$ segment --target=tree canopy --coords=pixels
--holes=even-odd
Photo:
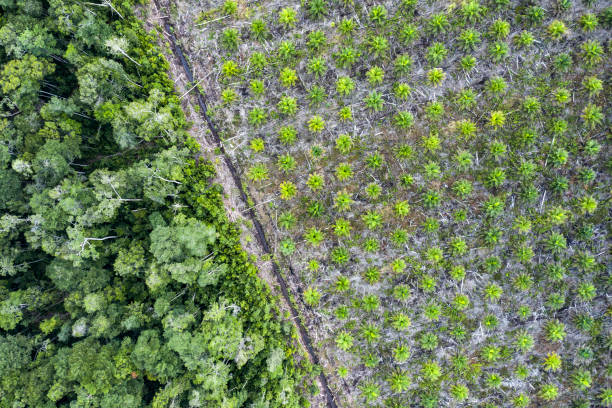
[[[294,364],[289,343],[293,327],[280,319],[266,287],[256,276],[256,270],[240,246],[238,229],[224,217],[220,187],[211,182],[215,171],[209,163],[193,161],[197,144],[186,133],[187,124],[167,72],[167,64],[132,11],[130,1],[114,4],[59,0],[0,0],[0,36],[0,232],[0,407],[226,407],[297,407],[305,404],[300,395],[302,369]]]

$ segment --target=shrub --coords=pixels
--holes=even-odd
[[[585,64],[589,68],[599,64],[603,60],[603,56],[604,52],[602,46],[598,41],[594,40],[588,40],[580,45],[582,58]]]
[[[586,13],[580,17],[579,22],[580,25],[584,32],[589,32],[593,31],[597,28],[598,24],[598,20],[596,16],[594,14],[590,13]]]
[[[537,5],[533,5],[528,8],[527,7],[526,16],[528,20],[533,25],[538,25],[544,20],[545,10]]]
[[[318,115],[314,115],[309,119],[308,124],[308,129],[312,132],[314,133],[318,133],[322,132],[325,128],[325,122],[322,117]]]
[[[336,91],[342,96],[347,96],[354,90],[355,86],[355,84],[353,80],[349,77],[341,77],[337,80],[336,85]]]
[[[288,96],[282,96],[278,103],[277,107],[280,113],[285,115],[292,116],[296,114],[298,108],[296,99],[292,97]]]
[[[392,318],[392,324],[394,328],[394,329],[402,331],[407,330],[411,325],[411,320],[406,314],[402,313],[396,313]]]
[[[504,112],[500,111],[493,111],[490,116],[489,123],[492,127],[496,128],[500,128],[501,127],[505,124],[506,118]]]
[[[265,40],[269,35],[267,24],[264,20],[256,19],[251,22],[250,30],[255,40],[260,41]]]
[[[588,76],[590,77],[585,77],[582,83],[584,89],[588,92],[589,97],[593,97],[598,95],[602,91],[603,87],[603,82],[595,76]]]
[[[316,306],[319,302],[321,298],[321,295],[316,288],[310,287],[308,287],[304,292],[304,301],[310,306]]]
[[[558,320],[551,320],[546,324],[545,329],[546,339],[552,342],[557,341],[561,341],[565,338],[566,334],[565,329],[565,325]]]
[[[551,401],[556,399],[558,395],[558,388],[553,384],[543,384],[540,389],[538,395],[542,400],[547,401]]]
[[[292,199],[297,193],[297,187],[292,182],[288,181],[285,181],[280,184],[280,195],[281,199],[286,200]]]
[[[289,154],[287,154],[279,156],[277,163],[279,169],[285,173],[289,173],[293,171],[296,167],[297,163],[294,157]]]
[[[327,70],[327,66],[325,60],[321,57],[314,57],[309,60],[307,67],[307,69],[317,80],[325,74]]]
[[[506,59],[509,53],[509,49],[508,45],[504,42],[500,41],[496,41],[490,45],[488,49],[490,57],[491,57],[492,61],[498,63]]]
[[[515,346],[520,352],[525,353],[529,351],[533,348],[534,344],[534,339],[526,330],[522,330],[517,333],[515,340]]]
[[[280,10],[278,16],[278,22],[283,28],[287,30],[287,29],[294,28],[297,21],[297,12],[291,8],[287,7]]]
[[[401,101],[403,101],[407,100],[410,95],[412,91],[412,89],[408,84],[404,83],[397,83],[394,87],[394,94],[397,99]]]
[[[352,47],[348,46],[341,49],[340,52],[336,54],[336,58],[338,67],[343,68],[349,69],[356,63],[358,58],[360,54]]]
[[[350,288],[350,282],[348,278],[344,276],[339,276],[336,281],[335,287],[336,291],[341,292],[345,292],[349,290]]]
[[[382,110],[383,106],[383,103],[382,94],[376,91],[372,91],[364,100],[364,102],[367,108],[376,112]]]
[[[327,38],[324,32],[320,30],[316,30],[308,33],[307,47],[314,52],[318,52],[322,50],[327,44]]]
[[[222,68],[222,73],[225,78],[231,78],[236,76],[239,75],[240,71],[236,62],[232,60],[228,60],[223,63]]]
[[[591,103],[584,108],[581,116],[584,121],[586,125],[588,125],[590,129],[594,129],[598,125],[602,123],[604,116],[602,112],[600,107]]]
[[[320,243],[324,240],[324,236],[323,232],[314,227],[310,227],[306,232],[304,236],[304,239],[312,245],[316,247],[320,245]]]
[[[256,107],[252,109],[251,109],[248,114],[248,120],[249,124],[255,127],[258,127],[262,125],[266,122],[267,118],[268,117],[266,111],[262,108]]]
[[[235,15],[237,11],[237,2],[233,0],[226,0],[223,5],[222,8],[222,12],[226,15]]]
[[[481,41],[480,33],[473,29],[467,29],[462,31],[458,37],[459,45],[460,43],[460,48],[464,51],[474,51],[476,47]]]
[[[425,350],[431,351],[435,350],[438,346],[438,336],[435,334],[430,332],[426,332],[421,335],[419,339],[419,346]]]
[[[350,255],[348,251],[345,247],[335,247],[331,252],[331,261],[338,265],[344,265],[349,262]]]
[[[394,371],[388,379],[389,385],[392,391],[398,393],[404,392],[408,389],[411,384],[411,380],[409,376],[405,371],[398,370]]]
[[[501,348],[492,344],[488,345],[484,346],[481,351],[481,356],[484,361],[491,363],[496,361],[500,358],[501,354]]]
[[[411,113],[406,111],[401,111],[403,112],[398,112],[394,117],[394,125],[398,128],[404,130],[409,128],[413,125],[414,121],[414,117]]]
[[[255,152],[261,152],[263,151],[265,147],[263,139],[259,138],[255,138],[251,140],[250,145],[251,150],[253,150]]]
[[[383,157],[379,152],[375,152],[367,156],[367,157],[365,161],[368,168],[374,170],[378,169],[383,165],[384,161]]]
[[[435,35],[438,34],[444,34],[447,30],[449,28],[450,24],[446,15],[442,13],[438,13],[431,16],[427,22],[427,28],[429,32]]]
[[[384,72],[381,67],[376,66],[374,66],[368,70],[366,74],[368,81],[371,85],[378,85],[382,83],[384,78]]]
[[[288,126],[284,126],[280,128],[278,132],[279,140],[282,144],[289,145],[294,144],[297,138],[297,131],[293,126],[289,125]]]
[[[334,229],[334,233],[339,237],[347,237],[350,235],[351,227],[349,221],[345,219],[341,218],[337,219],[333,227]]]
[[[481,6],[477,0],[469,0],[462,3],[458,11],[463,21],[467,23],[475,23],[481,20],[483,16],[486,11],[485,7]]]
[[[349,106],[345,106],[340,109],[338,113],[339,117],[340,122],[348,122],[353,120],[353,116],[351,108]]]
[[[265,87],[263,81],[256,79],[255,79],[250,82],[250,89],[254,96],[258,97],[263,95],[265,91]]]
[[[322,175],[316,173],[312,173],[309,175],[306,185],[313,191],[317,191],[324,187],[324,179]]]
[[[552,39],[557,40],[561,39],[567,32],[567,28],[563,22],[559,20],[553,20],[549,25],[547,29],[547,31],[549,35]]]
[[[410,73],[413,63],[413,59],[408,55],[404,54],[402,55],[398,55],[394,63],[394,72],[400,76],[404,76]]]
[[[364,215],[363,214],[362,219],[366,226],[370,229],[375,229],[379,228],[382,224],[382,215],[379,213],[375,211],[369,211]]]
[[[378,385],[372,382],[366,382],[361,384],[359,388],[364,399],[368,402],[374,402],[379,398],[380,394],[380,390]]]
[[[492,373],[486,377],[485,382],[488,388],[497,389],[501,386],[502,379],[498,374]]]
[[[427,80],[429,84],[435,87],[439,86],[445,78],[445,73],[439,68],[433,68],[427,72]]]
[[[427,362],[423,363],[420,373],[424,380],[432,382],[440,378],[442,374],[441,368],[436,362],[432,361]]]
[[[285,40],[280,42],[277,49],[277,54],[278,58],[282,63],[287,64],[291,62],[297,52],[295,46],[294,42],[287,40]]]
[[[515,37],[515,41],[516,45],[520,48],[527,48],[531,46],[535,41],[535,38],[531,32],[527,31],[522,31],[519,35]]]
[[[606,388],[602,390],[598,396],[602,405],[605,407],[612,407],[612,388]]]
[[[569,54],[565,53],[561,53],[555,57],[554,62],[553,60],[553,65],[556,70],[560,72],[567,72],[570,68],[572,65],[572,58]]]
[[[290,256],[295,250],[296,249],[295,244],[291,238],[285,238],[287,239],[283,239],[280,243],[280,247],[279,248],[281,253],[286,256]]]
[[[341,350],[348,351],[353,345],[353,337],[348,332],[344,331],[342,331],[336,336],[336,340],[335,340],[337,347],[341,349]]]
[[[585,369],[579,369],[574,372],[571,378],[573,385],[579,390],[585,390],[591,387],[592,383],[592,376],[590,372]]]
[[[378,327],[373,324],[369,323],[367,323],[362,326],[361,333],[365,341],[371,344],[372,343],[376,342],[380,337],[380,331]]]
[[[410,211],[410,205],[407,203],[409,202],[405,200],[403,201],[399,201],[395,204],[394,209],[394,211],[397,216],[404,217],[408,215]]]
[[[514,407],[519,408],[526,408],[529,406],[530,402],[530,398],[526,395],[522,393],[512,399],[512,403]]]
[[[263,53],[259,52],[253,52],[249,60],[249,65],[254,74],[257,75],[261,74],[261,73],[267,65],[268,62],[266,57]]]
[[[378,5],[371,8],[369,15],[370,20],[376,25],[382,25],[386,22],[387,16],[387,9],[382,5]]]
[[[408,46],[415,42],[420,36],[419,28],[415,25],[411,23],[405,23],[401,28],[398,35],[404,46]]]
[[[327,9],[328,5],[326,0],[309,0],[307,4],[308,15],[314,19],[318,19],[322,17],[327,13]]]
[[[473,90],[469,89],[462,89],[458,94],[457,93],[456,102],[460,109],[465,110],[469,109],[474,106],[476,102],[475,100],[476,96]]]
[[[554,254],[559,254],[567,248],[567,243],[565,238],[561,233],[552,232],[545,241],[544,244],[547,250]]]
[[[231,88],[227,88],[222,91],[221,97],[224,104],[225,105],[231,105],[238,100],[238,96],[235,90]]]
[[[247,172],[247,178],[254,182],[260,182],[268,179],[269,175],[267,167],[264,163],[261,163],[251,166]]]
[[[468,72],[472,71],[475,67],[476,63],[476,58],[470,55],[465,55],[467,56],[462,57],[460,61],[460,65],[462,70]]]
[[[376,58],[381,58],[385,56],[389,48],[388,40],[383,36],[376,35],[368,38],[368,51]]]
[[[229,28],[222,31],[220,42],[222,47],[229,51],[236,51],[238,48],[239,38],[239,34],[237,29],[233,28]]]
[[[350,194],[345,191],[338,191],[334,199],[334,205],[340,212],[349,210],[351,205],[354,202],[351,198]]]
[[[353,173],[352,168],[349,163],[340,163],[336,168],[336,177],[337,177],[339,181],[345,181],[353,177]]]
[[[325,100],[327,96],[324,88],[318,85],[314,85],[309,91],[308,96],[309,101],[310,99],[310,105],[313,106],[318,106],[325,101]]]
[[[346,154],[350,152],[353,147],[353,141],[349,134],[341,134],[337,137],[336,142],[336,147],[341,153]]]
[[[429,120],[434,121],[441,119],[444,114],[444,105],[439,101],[435,100],[426,105],[425,110],[426,115]],[[436,133],[432,131],[429,137],[437,137]]]
[[[455,265],[453,266],[452,266],[449,273],[452,279],[456,281],[460,281],[464,279],[466,275],[466,271],[464,266],[462,265]]]
[[[447,57],[448,51],[443,43],[436,42],[427,48],[426,58],[431,65],[435,66],[440,65],[442,61]]]
[[[496,40],[500,40],[504,39],[509,35],[510,31],[510,23],[499,19],[495,21],[492,24],[489,29],[489,34],[492,38]]]
[[[349,19],[345,18],[338,24],[337,28],[338,30],[341,34],[342,35],[346,37],[350,37],[355,29],[356,25],[353,19]]]
[[[281,70],[279,77],[279,80],[282,86],[287,87],[291,87],[295,85],[298,79],[295,70],[292,69],[288,67],[286,67]]]
[[[463,294],[459,294],[457,295],[456,295],[452,302],[454,307],[458,310],[463,310],[467,309],[470,305],[470,302],[469,297]]]
[[[452,386],[451,387],[450,392],[453,399],[454,399],[459,402],[465,401],[468,397],[469,395],[469,391],[467,387],[463,384],[456,384]]]

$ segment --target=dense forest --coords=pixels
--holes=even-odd
[[[0,407],[270,407],[298,407],[307,404],[300,398],[301,370],[293,361],[293,326],[280,320],[268,289],[257,279],[256,270],[239,244],[239,231],[226,217],[221,203],[222,187],[213,183],[214,169],[207,160],[195,160],[199,146],[187,133],[188,126],[167,73],[168,64],[135,16],[132,2],[85,2],[73,0],[1,0],[0,5],[0,281]]]

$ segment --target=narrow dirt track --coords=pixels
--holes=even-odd
[[[246,215],[248,220],[252,223],[257,245],[242,241],[246,251],[250,254],[258,257],[265,254],[273,258],[273,253],[271,249],[263,227],[254,209],[258,203],[249,206],[249,199],[236,167],[224,147],[215,124],[207,114],[208,110],[206,96],[198,86],[193,87],[194,78],[185,55],[177,43],[172,26],[166,13],[158,0],[154,0],[150,5],[148,16],[149,26],[161,23],[164,29],[164,37],[170,43],[172,55],[165,55],[171,66],[169,74],[175,83],[178,89],[185,88],[183,97],[188,96],[183,102],[190,108],[187,114],[192,119],[199,114],[201,126],[206,127],[208,131],[199,130],[190,132],[200,144],[203,152],[212,152],[215,148],[219,149],[223,158],[222,162],[216,164],[219,181],[228,195],[224,202],[228,215],[232,221],[238,221]],[[320,365],[320,361],[315,351],[310,337],[295,307],[291,301],[290,289],[282,275],[278,264],[273,261],[268,262],[257,262],[260,276],[268,285],[273,294],[277,294],[276,285],[280,288],[280,294],[281,310],[288,311],[299,335],[298,340],[305,350],[311,363]],[[321,372],[318,377],[319,385],[323,392],[325,401],[320,401],[329,408],[337,408],[336,400],[329,386],[326,376]],[[199,108],[199,112],[192,108],[195,103]],[[180,76],[185,79],[180,81]],[[198,127],[196,122],[193,127]],[[244,208],[241,212],[238,208]]]

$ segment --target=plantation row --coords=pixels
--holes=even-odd
[[[609,353],[612,341],[607,293],[610,285],[609,233],[610,229],[609,81],[611,9],[599,2],[558,2],[464,1],[455,3],[415,1],[364,2],[314,0],[302,2],[263,1],[246,5],[230,0],[204,5],[180,1],[172,15],[193,67],[207,81],[204,90],[216,103],[211,114],[225,137],[226,148],[240,165],[261,216],[268,220],[267,233],[276,239],[275,251],[297,274],[304,314],[342,406],[517,406],[611,406]]]

